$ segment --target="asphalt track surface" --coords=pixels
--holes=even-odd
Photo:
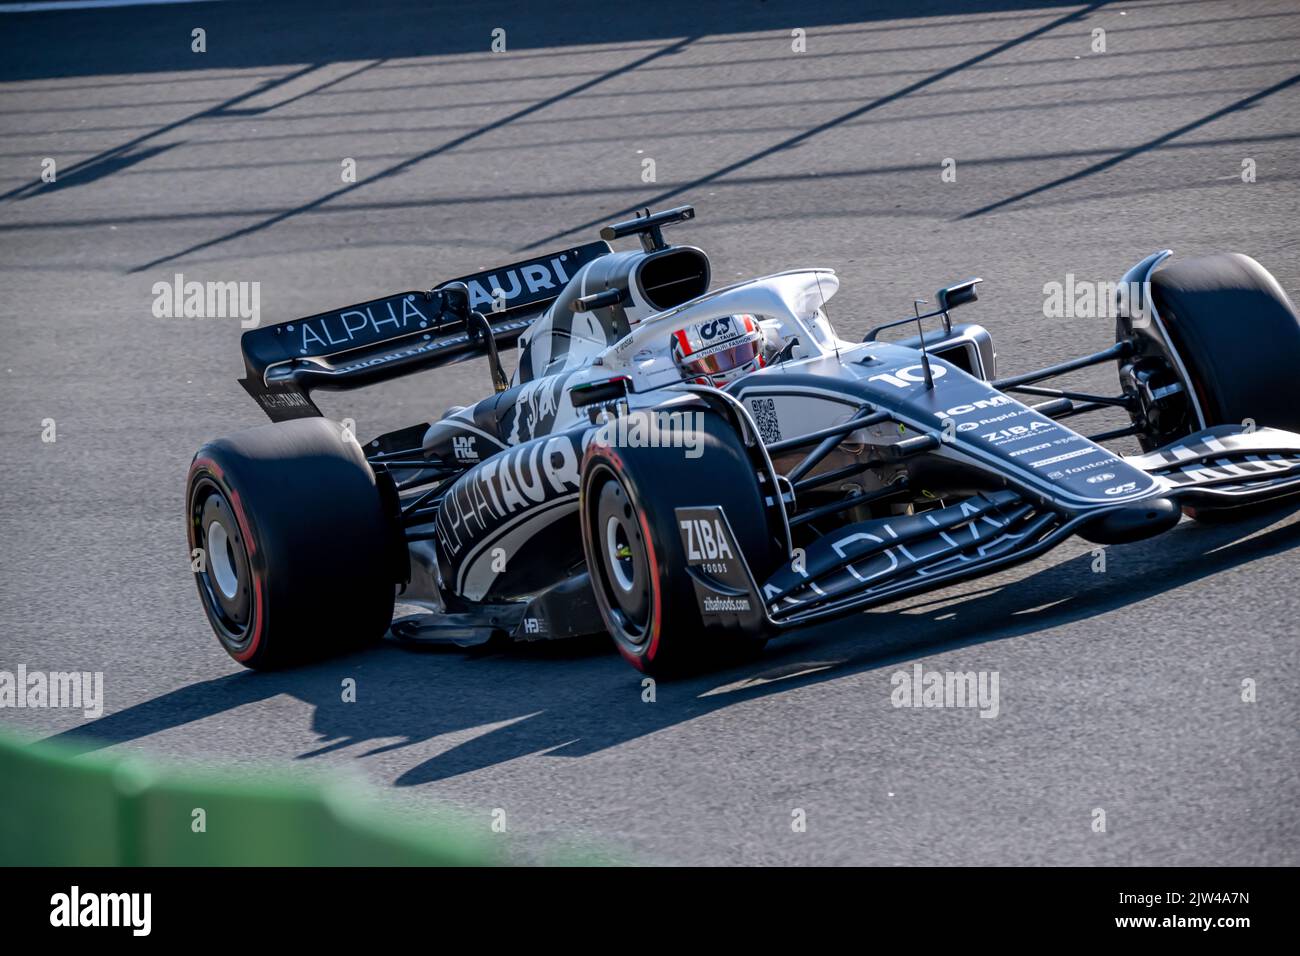
[[[184,471],[201,441],[261,421],[240,387],[237,321],[153,318],[153,283],[172,279],[261,282],[262,322],[276,322],[434,282],[584,238],[637,206],[694,202],[700,218],[674,233],[711,254],[716,282],[804,265],[832,266],[843,280],[830,314],[845,337],[902,314],[947,281],[983,275],[982,300],[961,317],[992,329],[1004,374],[1108,346],[1108,320],[1044,318],[1043,284],[1074,276],[1109,281],[1151,250],[1249,252],[1300,293],[1300,5],[1290,2],[989,3],[803,4],[480,4],[463,11],[381,1],[276,7],[227,3],[0,15],[0,501],[0,669],[104,671],[108,705],[99,721],[61,710],[0,710],[0,726],[96,749],[236,767],[304,767],[359,775],[433,813],[457,807],[486,828],[494,807],[507,810],[509,844],[525,858],[557,847],[600,847],[645,862],[847,864],[1300,864],[1297,563],[1300,523],[1289,510],[1227,526],[1182,525],[1154,541],[1109,549],[1105,574],[1081,541],[1017,569],[775,641],[758,663],[660,686],[645,704],[639,676],[600,641],[476,656],[385,647],[290,673],[253,674],[231,662],[208,631],[188,569],[182,513]],[[428,418],[489,388],[482,362],[326,400],[328,413],[355,418],[362,437]],[[894,709],[890,675],[917,662],[930,669],[998,672],[1001,712]],[[1099,367],[1074,381],[1108,389],[1114,371]],[[344,677],[358,679],[358,702],[339,701]],[[191,53],[191,28],[206,29],[207,53]],[[42,158],[57,160],[56,183],[39,182]],[[496,26],[507,29],[507,53],[488,50]],[[340,182],[346,157],[357,160],[357,183]],[[807,52],[792,52],[792,29],[806,30]],[[41,442],[45,418],[56,420],[57,442]],[[1094,808],[1106,810],[1107,832],[1093,833]],[[944,159],[956,159],[956,182],[941,181]],[[1094,29],[1105,29],[1106,53],[1092,52]],[[806,811],[807,832],[792,831],[793,810]]]

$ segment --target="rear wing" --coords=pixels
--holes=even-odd
[[[273,421],[321,416],[310,395],[314,389],[350,389],[470,359],[515,343],[521,334],[552,304],[580,267],[612,251],[607,241],[598,241],[446,282],[427,292],[404,292],[289,322],[246,331],[240,340],[246,375],[240,382]]]

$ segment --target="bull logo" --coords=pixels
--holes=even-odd
[[[514,445],[549,432],[558,414],[560,401],[567,375],[546,379],[540,379],[522,386],[515,400],[512,424],[507,443]]]

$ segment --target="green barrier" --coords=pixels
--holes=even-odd
[[[130,758],[73,755],[49,744],[24,745],[0,736],[0,865],[84,866],[89,865],[306,865],[497,865],[507,862],[496,837],[471,837],[453,826],[428,824],[381,806],[359,786],[314,784],[292,780],[233,779],[216,773],[159,771]]]

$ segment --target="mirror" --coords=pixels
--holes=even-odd
[[[946,312],[961,305],[978,300],[976,285],[984,280],[977,277],[940,289],[936,294],[936,298],[940,311]]]

